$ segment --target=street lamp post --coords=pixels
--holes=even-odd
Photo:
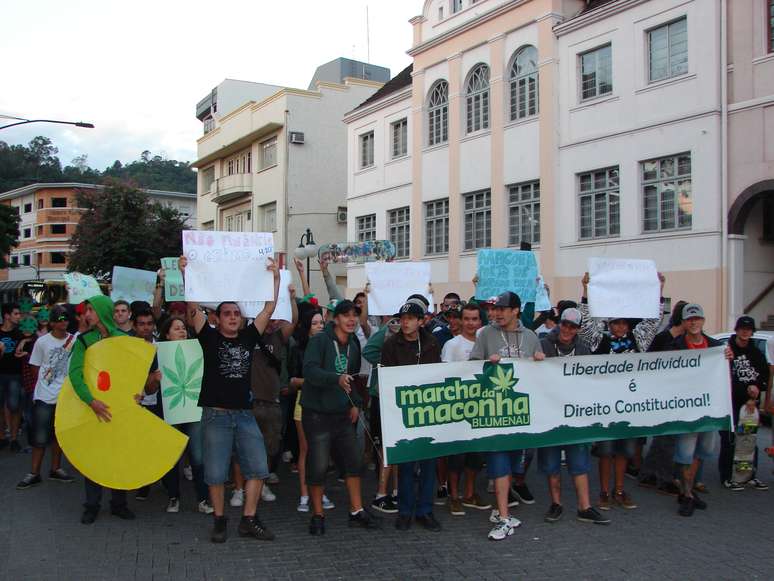
[[[317,254],[318,248],[314,240],[313,232],[308,228],[307,228],[304,234],[302,234],[299,245],[294,251],[294,256],[302,261],[306,257],[306,266],[307,284],[311,285],[310,276],[310,258],[316,254]]]
[[[0,127],[0,130],[20,125],[32,123],[50,123],[72,125],[84,128],[94,128],[95,126],[91,123],[84,122],[80,121],[76,122],[56,120],[46,119],[27,119],[2,115],[3,118],[16,120],[17,121]]]

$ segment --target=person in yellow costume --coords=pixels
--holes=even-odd
[[[92,409],[99,421],[109,422],[112,417],[108,405],[91,394],[84,377],[84,366],[86,351],[92,345],[105,338],[126,335],[116,325],[113,318],[114,303],[107,296],[99,295],[85,301],[85,318],[90,330],[78,337],[73,348],[69,368],[69,378],[75,392],[82,401]],[[84,476],[86,498],[81,523],[92,524],[99,513],[103,487]],[[112,489],[111,514],[126,520],[134,520],[135,514],[127,507],[126,491]]]

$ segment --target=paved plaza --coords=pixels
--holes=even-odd
[[[105,505],[95,525],[81,526],[82,478],[72,485],[48,482],[27,491],[15,491],[15,484],[29,470],[29,455],[1,452],[0,461],[0,579],[30,581],[35,579],[110,580],[197,580],[287,579],[309,581],[320,579],[390,580],[395,579],[682,579],[771,579],[774,575],[774,493],[749,490],[734,493],[719,489],[715,466],[708,466],[705,479],[710,486],[709,509],[688,519],[677,516],[675,499],[638,487],[629,479],[626,484],[641,507],[636,510],[613,509],[611,526],[584,524],[574,520],[575,499],[565,477],[565,518],[557,524],[546,524],[542,517],[548,505],[546,484],[532,467],[528,480],[538,503],[515,508],[515,513],[525,524],[510,538],[501,542],[487,541],[488,512],[469,510],[465,517],[451,517],[445,507],[435,507],[444,531],[434,534],[415,527],[408,533],[397,533],[393,517],[385,517],[383,531],[347,529],[345,489],[331,477],[328,495],[339,505],[327,515],[327,535],[313,538],[307,534],[308,515],[296,513],[297,477],[285,463],[280,470],[281,483],[273,488],[279,500],[260,506],[260,517],[277,534],[276,542],[261,542],[239,538],[236,534],[239,512],[229,508],[229,539],[225,545],[212,545],[208,539],[211,517],[194,512],[193,487],[185,481],[180,514],[165,514],[166,496],[161,485],[155,485],[147,502],[138,502],[130,495],[130,506],[137,514],[136,521],[126,522],[110,515]],[[772,480],[772,461],[763,455],[759,474],[763,479]],[[369,500],[375,486],[374,472],[367,473],[365,487]],[[770,442],[768,429],[761,436],[761,444]],[[597,477],[592,476],[592,490],[597,491]]]

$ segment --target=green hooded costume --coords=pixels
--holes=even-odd
[[[69,378],[75,392],[85,404],[90,405],[94,398],[85,382],[83,372],[86,349],[103,338],[98,328],[94,328],[79,336],[73,347],[69,367]],[[97,314],[102,325],[106,328],[109,337],[125,335],[116,325],[113,318],[114,304],[108,296],[98,295],[84,301],[91,305]]]

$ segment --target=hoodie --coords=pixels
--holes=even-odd
[[[401,331],[385,340],[381,354],[381,366],[397,366],[436,363],[441,363],[441,352],[439,344],[433,333],[420,326],[418,330],[418,341],[408,341]]]
[[[83,371],[86,349],[103,338],[98,328],[94,328],[80,336],[73,346],[69,369],[69,378],[75,392],[85,404],[90,405],[94,398],[85,382]],[[116,325],[113,319],[114,304],[108,296],[98,295],[85,301],[93,307],[97,314],[102,325],[106,328],[109,337],[125,335]]]
[[[559,328],[557,327],[541,339],[541,347],[543,352],[547,358],[551,357],[566,356],[577,356],[590,355],[591,351],[580,336],[580,334],[576,334],[573,341],[570,345],[563,344],[559,342]]]
[[[354,388],[348,396],[338,384],[340,373],[336,371],[336,364],[337,353],[335,344],[338,340],[335,334],[333,323],[328,323],[323,331],[310,338],[304,354],[303,372],[304,384],[301,393],[301,407],[319,413],[336,414],[347,413],[352,406],[350,399],[357,405],[361,402],[359,396]],[[347,356],[347,374],[355,376],[359,371],[361,356],[360,343],[353,332],[348,338],[347,346],[339,345],[339,354]]]
[[[739,410],[749,399],[747,392],[749,386],[756,385],[762,393],[768,388],[769,368],[765,356],[757,348],[751,339],[746,347],[740,347],[736,341],[736,335],[732,335],[728,340],[728,344],[733,353],[734,357],[730,362],[730,366],[732,386],[732,400],[734,413],[738,414]]]
[[[624,353],[637,352],[647,352],[660,326],[661,320],[657,318],[640,320],[636,325],[632,325],[633,321],[629,320],[630,330],[623,338],[614,338],[610,333],[605,331],[605,319],[591,317],[588,303],[586,298],[582,298],[579,308],[582,315],[580,334],[583,339],[589,346],[594,354]]]

